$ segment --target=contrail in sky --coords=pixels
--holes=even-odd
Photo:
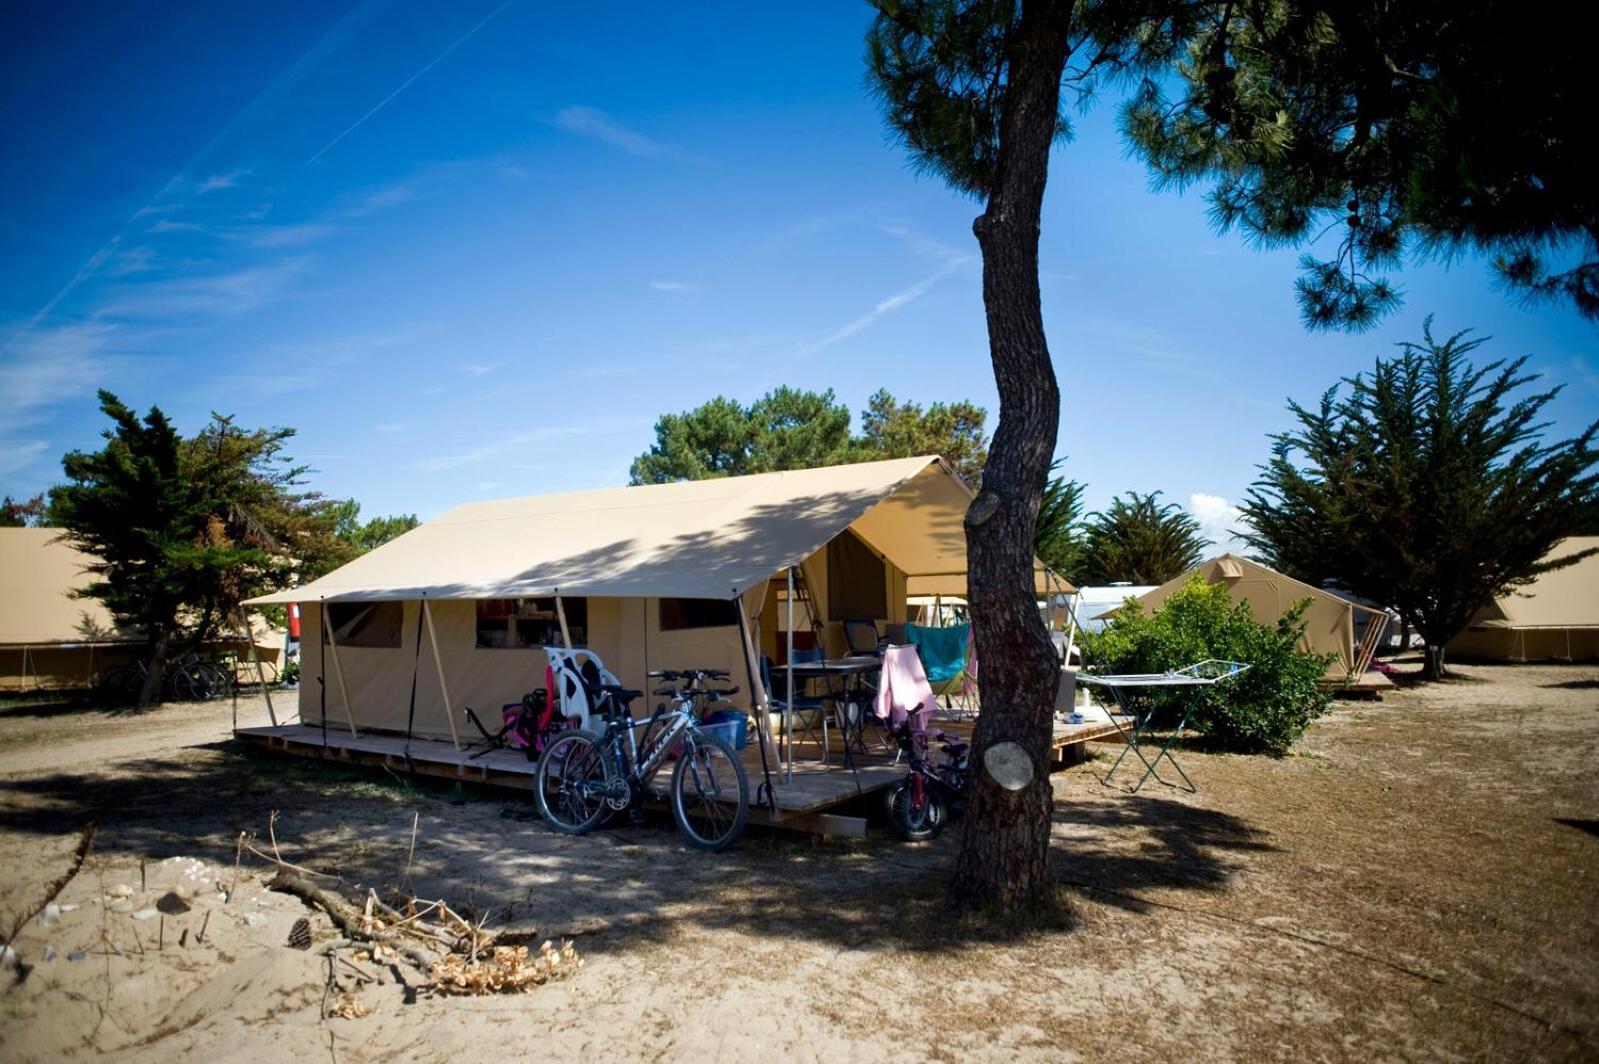
[[[305,165],[313,164],[350,134],[383,108],[417,80],[477,33],[481,28],[503,11],[514,4],[517,0],[507,0],[492,11],[421,68],[403,82],[399,86],[307,160]]]
[[[96,273],[111,256],[132,224],[169,194],[181,187],[188,173],[195,168],[240,126],[260,114],[304,78],[306,74],[322,63],[331,52],[345,43],[362,21],[390,0],[366,0],[338,22],[236,115],[177,171],[161,187],[150,200],[131,216],[27,322],[13,332],[0,347],[0,356],[9,353],[20,340],[32,332],[54,309],[60,302]]]

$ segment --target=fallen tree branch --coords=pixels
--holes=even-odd
[[[406,942],[398,936],[371,930],[366,926],[361,914],[354,906],[332,892],[309,883],[297,873],[281,866],[279,871],[267,885],[268,889],[293,895],[325,912],[337,927],[350,939],[381,945],[405,958],[420,971],[429,972],[435,959]]]

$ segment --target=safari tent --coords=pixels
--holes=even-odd
[[[1447,653],[1455,658],[1510,661],[1567,660],[1599,660],[1599,553],[1563,568],[1545,572],[1530,584],[1497,598],[1479,612],[1466,629],[1448,644]],[[1599,547],[1599,537],[1571,537],[1560,542],[1546,558],[1553,560]]]
[[[132,660],[144,643],[141,631],[119,630],[107,609],[97,599],[74,596],[93,579],[88,570],[94,560],[65,541],[57,528],[0,528],[0,691],[89,689],[107,667]],[[259,618],[252,618],[256,652],[271,676],[275,676],[283,658],[283,633],[270,630]],[[223,635],[206,645],[208,650],[235,649],[235,643]]]
[[[72,593],[89,584],[88,558],[60,538],[59,528],[0,528],[0,691],[88,688],[103,667],[126,660],[131,647],[139,642],[137,634],[118,632],[109,613],[98,600],[74,598]]]
[[[474,503],[453,509],[310,584],[252,601],[302,605],[301,720],[330,728],[373,729],[457,742],[463,706],[494,711],[544,683],[545,645],[591,647],[625,685],[643,689],[649,668],[713,667],[729,670],[747,709],[759,679],[761,654],[783,665],[790,579],[795,590],[795,614],[831,657],[846,652],[841,621],[870,618],[881,627],[906,622],[908,587],[917,579],[965,580],[966,564],[963,519],[972,494],[940,457],[919,457],[691,482],[626,487]]]
[[[1325,673],[1326,680],[1339,683],[1359,680],[1367,668],[1386,628],[1387,615],[1381,611],[1349,601],[1231,553],[1208,560],[1136,599],[1146,611],[1154,611],[1197,574],[1210,584],[1224,584],[1233,600],[1248,603],[1257,621],[1272,624],[1296,603],[1307,598],[1311,600],[1303,619],[1306,627],[1300,648],[1310,652],[1336,655]],[[1112,610],[1099,615],[1105,618],[1116,611]]]

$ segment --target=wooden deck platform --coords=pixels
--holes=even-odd
[[[237,729],[236,738],[281,752],[351,764],[362,764],[526,792],[532,790],[534,765],[521,751],[464,747],[457,751],[449,741],[406,738],[388,733],[364,732],[357,736],[330,722],[327,728],[298,724]],[[904,765],[895,765],[890,754],[856,753],[854,771],[842,765],[836,743],[828,764],[821,764],[819,744],[796,742],[792,780],[769,751],[774,808],[756,801],[756,791],[763,779],[760,746],[754,741],[742,752],[751,788],[750,822],[819,834],[857,836],[865,834],[865,817],[842,815],[837,811],[858,799],[883,790],[904,776]],[[1056,723],[1053,746],[1057,765],[1071,763],[1074,749],[1089,741],[1119,739],[1116,724],[1103,722],[1071,725]],[[972,725],[966,721],[936,722],[945,731],[968,737]],[[657,774],[658,789],[669,782],[669,771]]]

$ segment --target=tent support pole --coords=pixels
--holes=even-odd
[[[336,678],[340,691],[352,737],[360,738],[353,716],[353,710],[338,651],[338,646],[334,632],[328,618],[327,605],[323,601],[322,608],[323,630],[327,636]]]
[[[772,814],[776,815],[777,807],[767,752],[770,724],[770,709],[769,698],[754,662],[755,653],[749,620],[741,594],[736,599],[740,622],[739,628],[751,698],[752,707],[758,715],[757,736],[760,748],[763,782],[757,790],[757,802],[761,801],[761,790],[765,790],[765,803]]]
[[[452,739],[452,743],[457,751],[461,749],[447,686],[446,678],[431,612],[429,600],[424,599],[421,606],[444,703],[445,713]]]
[[[573,646],[570,635],[564,605],[563,598],[557,593],[555,599],[557,615],[564,645],[566,649],[571,650]]]
[[[277,728],[278,722],[264,675],[264,670],[256,650],[253,636],[242,608],[235,613],[235,618],[241,626],[248,649],[250,659],[255,669],[259,686],[267,706],[272,725]],[[285,638],[285,649],[288,644]]]
[[[792,782],[793,759],[793,742],[792,709],[795,696],[794,656],[794,611],[795,581],[794,566],[787,567],[787,597],[786,601],[787,619],[786,659],[787,685],[784,703],[784,725],[787,754],[786,773],[786,782]]]

